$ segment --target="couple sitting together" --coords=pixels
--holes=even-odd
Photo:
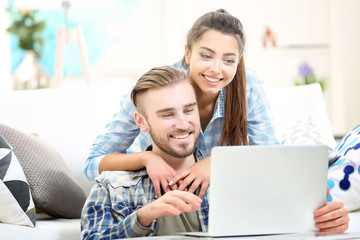
[[[189,32],[183,62],[175,67],[163,66],[152,69],[139,78],[131,93],[123,98],[121,111],[114,115],[114,121],[107,125],[107,134],[99,136],[93,146],[84,172],[90,180],[96,179],[96,184],[91,191],[82,211],[81,228],[83,239],[109,239],[161,235],[171,235],[177,232],[208,231],[208,187],[210,183],[210,174],[211,148],[218,145],[245,145],[278,144],[276,138],[269,108],[261,83],[250,70],[245,69],[243,57],[244,45],[244,35],[240,21],[222,9],[205,14],[196,21]],[[320,231],[333,232],[344,232],[348,227],[349,218],[347,210],[341,201],[331,201],[314,212],[315,225]]]
[[[146,170],[142,169],[131,173],[124,171],[105,171],[96,179],[97,183],[91,192],[82,212],[82,234],[84,239],[96,236],[100,239],[123,238],[153,235],[170,235],[178,232],[207,231],[208,211],[207,190],[202,199],[190,191],[175,190],[164,193],[158,199],[155,193],[154,186]],[[135,122],[142,131],[149,133],[152,143],[148,150],[161,156],[177,173],[189,168],[197,162],[197,156],[202,153],[196,147],[201,127],[196,96],[192,83],[188,80],[183,72],[169,66],[164,66],[152,69],[141,77],[137,82],[131,93],[131,98],[137,109],[134,115]],[[332,202],[314,212],[315,223],[321,229],[335,228],[346,223],[347,214],[339,206],[337,202]]]

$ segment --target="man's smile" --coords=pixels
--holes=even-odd
[[[189,138],[192,133],[193,132],[184,132],[186,133],[174,134],[170,134],[170,137],[178,140],[185,140]]]

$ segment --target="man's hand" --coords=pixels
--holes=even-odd
[[[153,152],[149,151],[143,153],[145,154],[144,160],[145,158],[144,164],[145,168],[146,166],[147,172],[154,185],[155,191],[157,198],[161,198],[161,190],[160,186],[162,187],[165,193],[171,190],[170,189],[169,183],[174,176],[176,175],[176,171],[161,157],[157,154]]]
[[[201,188],[199,193],[199,197],[202,198],[204,195],[206,190],[209,185],[210,181],[210,162],[211,158],[208,157],[196,163],[189,168],[183,171],[174,177],[169,183],[171,187],[175,186],[176,189],[183,191],[185,190],[189,192],[194,193],[197,188],[201,185]]]
[[[317,209],[314,213],[315,226],[322,232],[336,232],[340,233],[345,232],[348,228],[349,221],[350,219],[348,215],[348,209],[345,208],[342,201],[334,201],[332,202],[328,202],[323,208]],[[327,198],[329,195],[329,187],[327,187]]]
[[[349,220],[348,211],[344,206],[343,202],[341,201],[332,201],[334,202],[329,202],[323,207],[319,209],[314,212],[315,220],[315,226],[322,232],[336,232],[340,233],[345,232],[348,228]]]
[[[165,216],[174,216],[179,215],[183,212],[192,212],[197,210],[200,208],[202,200],[195,195],[189,192],[175,190],[168,192],[153,202],[144,206],[139,209],[137,217],[139,223],[143,226],[147,226],[154,220],[160,217]]]

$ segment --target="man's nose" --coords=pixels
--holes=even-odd
[[[178,115],[176,122],[176,127],[179,129],[185,130],[188,129],[189,125],[189,123],[185,115],[183,114],[179,114],[181,115]]]

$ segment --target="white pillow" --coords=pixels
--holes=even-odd
[[[327,145],[326,141],[314,124],[309,121],[307,122],[300,120],[296,122],[295,121],[294,125],[287,129],[285,133],[281,136],[280,141],[282,145],[313,145],[322,144]]]

